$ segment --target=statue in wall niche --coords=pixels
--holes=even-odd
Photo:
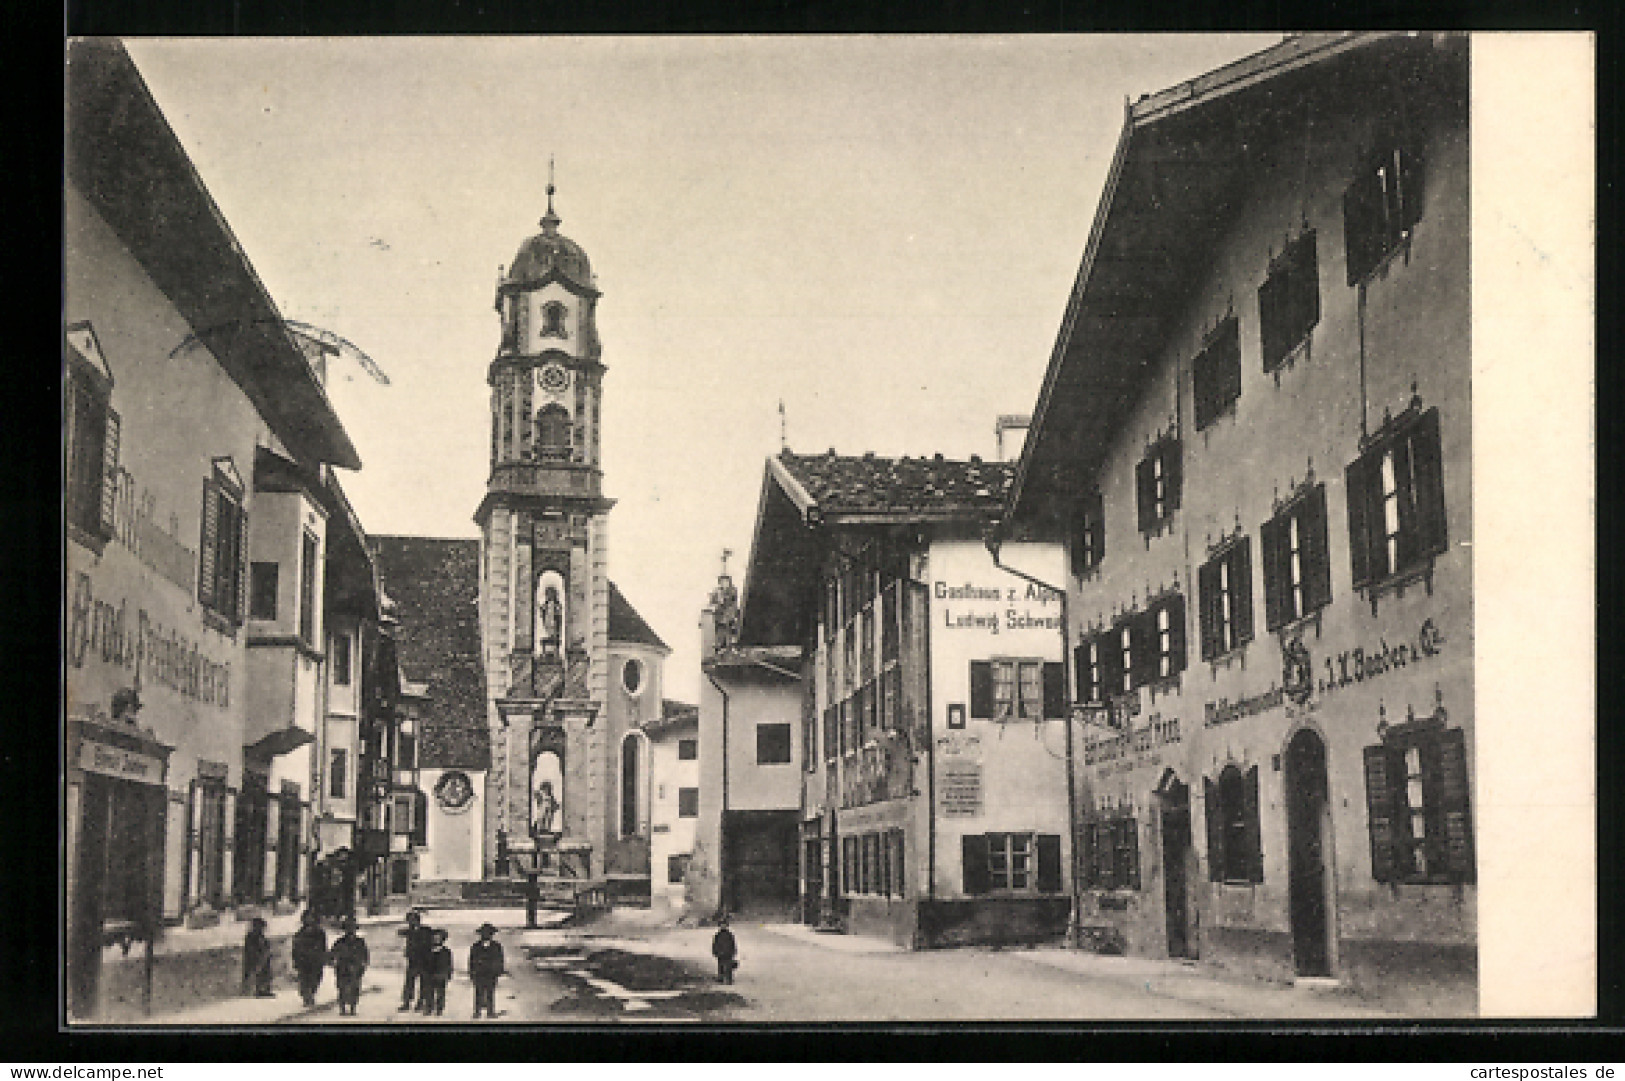
[[[532,784],[531,831],[532,837],[557,836],[561,831],[561,822],[563,781],[561,756],[555,750],[543,750],[536,755],[532,767]]]
[[[547,657],[557,657],[562,650],[565,621],[564,586],[562,577],[555,571],[549,570],[540,575],[537,582],[535,622],[536,654]]]

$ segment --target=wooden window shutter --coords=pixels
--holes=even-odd
[[[1156,527],[1158,521],[1155,510],[1155,482],[1153,457],[1157,452],[1154,448],[1151,454],[1141,460],[1136,467],[1136,479],[1138,522],[1138,530],[1143,533],[1151,533]]]
[[[1413,501],[1418,555],[1436,554],[1445,550],[1447,541],[1438,410],[1434,408],[1423,414],[1410,438],[1412,475],[1414,482]]]
[[[411,845],[420,846],[426,845],[426,829],[428,814],[428,808],[427,795],[420,791],[413,792],[412,814]]]
[[[1075,834],[1078,849],[1074,871],[1080,888],[1095,888],[1097,884],[1097,876],[1095,870],[1095,854],[1096,840],[1094,822],[1086,819],[1077,830]]]
[[[120,417],[110,406],[106,411],[104,431],[99,520],[104,535],[113,536],[117,493],[120,432]]]
[[[1211,778],[1203,777],[1204,797],[1204,812],[1207,840],[1207,853],[1209,877],[1212,882],[1222,882],[1225,864],[1224,833],[1221,802],[1217,786]]]
[[[1303,599],[1305,612],[1317,610],[1331,601],[1331,578],[1328,545],[1326,497],[1324,484],[1319,484],[1302,501],[1298,510],[1300,553],[1300,564],[1303,576]]]
[[[1073,671],[1075,700],[1079,703],[1097,701],[1096,690],[1090,681],[1092,640],[1086,639],[1073,648]]]
[[[1216,559],[1202,565],[1198,570],[1199,614],[1202,659],[1209,660],[1221,653],[1220,628],[1222,621],[1222,603],[1219,564]]]
[[[1385,234],[1382,194],[1374,166],[1362,167],[1344,194],[1343,202],[1347,267],[1347,284],[1352,287],[1360,283],[1376,266],[1383,254]]]
[[[1264,523],[1260,530],[1264,593],[1266,612],[1266,628],[1272,631],[1291,621],[1298,614],[1292,611],[1290,577],[1290,515],[1280,515]]]
[[[1380,508],[1373,515],[1373,490],[1377,487],[1379,466],[1376,456],[1366,455],[1351,462],[1345,472],[1350,553],[1353,585],[1358,589],[1386,573],[1386,560],[1381,548],[1373,542],[1372,531],[1381,521]]]
[[[1156,608],[1153,606],[1131,618],[1129,622],[1132,640],[1133,685],[1140,686],[1157,678],[1159,669],[1160,639],[1156,624]]]
[[[1124,836],[1124,848],[1126,855],[1125,880],[1123,884],[1128,888],[1136,891],[1141,890],[1140,863],[1137,820],[1132,818],[1122,820],[1122,828]]]
[[[1395,803],[1393,796],[1393,763],[1389,748],[1385,744],[1365,747],[1363,752],[1372,872],[1376,881],[1386,883],[1395,881],[1397,877]]]
[[[237,540],[235,556],[235,605],[232,615],[235,622],[240,625],[244,622],[247,610],[248,588],[248,568],[249,538],[248,515],[245,507],[239,503],[236,514],[237,522]]]
[[[1410,230],[1419,221],[1422,214],[1424,185],[1424,164],[1420,156],[1409,149],[1401,147],[1394,151],[1399,163],[1401,210],[1400,220],[1405,230]]]
[[[1043,716],[1047,719],[1062,718],[1066,717],[1065,665],[1060,662],[1045,662],[1042,671],[1043,695]]]
[[[1171,513],[1182,506],[1182,467],[1183,463],[1182,440],[1177,437],[1164,440],[1160,453],[1163,458],[1167,510]]]
[[[1397,565],[1387,569],[1392,573],[1411,567],[1423,553],[1418,530],[1418,516],[1416,502],[1416,487],[1412,470],[1411,438],[1408,434],[1390,443],[1396,484],[1399,525],[1397,544]]]
[[[1231,581],[1232,597],[1231,608],[1235,639],[1238,644],[1251,641],[1254,635],[1253,605],[1251,587],[1251,570],[1250,537],[1241,537],[1231,551]]]
[[[1105,536],[1103,495],[1097,490],[1093,490],[1086,501],[1089,509],[1087,526],[1088,536],[1093,556],[1093,564],[1098,565],[1104,558],[1104,546]]]
[[[1289,340],[1289,329],[1292,323],[1291,314],[1292,298],[1287,265],[1283,262],[1274,269],[1258,289],[1258,297],[1262,366],[1265,372],[1274,371],[1294,343]]]
[[[1317,238],[1315,231],[1309,230],[1294,247],[1291,263],[1291,296],[1293,325],[1297,334],[1304,335],[1318,323],[1320,315]]]
[[[1170,674],[1181,672],[1187,667],[1186,609],[1185,598],[1182,593],[1175,593],[1162,602],[1168,613],[1170,653]]]
[[[987,894],[990,889],[990,874],[987,839],[985,835],[964,835],[962,842],[963,892],[969,895]]]
[[[1100,697],[1103,702],[1121,692],[1123,676],[1120,638],[1121,634],[1121,624],[1117,624],[1094,638],[1095,648],[1099,651],[1099,655],[1102,686],[1100,692]]]
[[[216,483],[211,479],[206,479],[203,484],[200,547],[200,568],[198,582],[198,601],[208,609],[216,606],[215,590],[217,577],[216,570],[218,539],[218,508],[216,496]]]
[[[1471,884],[1476,881],[1476,870],[1464,733],[1461,728],[1445,730],[1441,735],[1439,767],[1441,804],[1450,879],[1454,882]]]
[[[970,716],[977,718],[990,719],[993,715],[993,683],[991,662],[986,661],[971,661],[970,666]]]
[[[1088,540],[1089,522],[1086,504],[1080,506],[1074,511],[1069,546],[1069,564],[1071,572],[1074,576],[1080,575],[1090,568],[1087,555],[1089,549]]]
[[[1255,765],[1246,772],[1243,790],[1243,810],[1247,836],[1247,866],[1249,882],[1260,883],[1264,881],[1261,834],[1259,788],[1259,767]]]
[[[1059,893],[1062,889],[1060,835],[1040,834],[1036,838],[1037,860],[1037,889],[1043,893]]]

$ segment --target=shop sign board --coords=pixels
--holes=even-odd
[[[939,786],[942,814],[944,818],[967,818],[981,816],[983,808],[982,783],[982,767],[978,762],[944,762],[939,776]]]
[[[79,766],[82,770],[124,780],[156,785],[163,782],[164,762],[158,757],[85,739],[80,742]]]

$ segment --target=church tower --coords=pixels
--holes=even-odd
[[[498,351],[489,366],[491,433],[488,489],[474,517],[481,530],[480,622],[491,740],[491,765],[485,802],[485,877],[505,877],[530,871],[598,878],[611,841],[615,744],[604,718],[608,675],[609,595],[606,552],[608,500],[603,496],[600,454],[600,406],[604,370],[594,316],[599,295],[583,248],[560,234],[551,182],[540,233],[524,241],[507,272],[499,272],[495,303],[501,330]]]

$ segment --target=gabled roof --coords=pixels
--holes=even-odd
[[[321,384],[120,41],[109,39],[78,39],[68,43],[66,177],[116,233],[155,284],[185,317],[193,332],[188,341],[172,343],[175,350],[200,341],[244,391],[273,431],[298,457],[358,470],[362,464]]]
[[[861,456],[797,455],[787,450],[767,460],[742,602],[739,644],[743,647],[801,645],[813,605],[831,529],[872,526],[951,525],[980,529],[996,521],[1014,476],[1009,463],[949,460],[939,455],[929,458],[883,458],[868,454]]]
[[[670,649],[636,610],[630,604],[612,580],[609,584],[608,613],[608,639],[613,642],[649,645],[669,654]]]
[[[643,730],[650,735],[659,736],[669,735],[698,729],[698,706],[666,699],[662,703],[662,714],[660,718],[651,721],[644,725]]]
[[[425,765],[485,768],[489,761],[486,694],[479,625],[479,540],[375,535],[371,541],[383,591],[392,602],[398,623],[395,635],[399,663],[404,680],[423,685],[426,699],[420,730]]]
[[[1029,428],[1001,528],[1058,520],[1069,494],[1085,488],[1138,399],[1168,336],[1185,314],[1186,302],[1247,197],[1249,181],[1281,154],[1302,155],[1308,111],[1341,108],[1379,114],[1403,107],[1406,100],[1437,93],[1466,95],[1466,38],[1459,36],[1337,32],[1295,35],[1268,49],[1128,105],[1123,127]]]

